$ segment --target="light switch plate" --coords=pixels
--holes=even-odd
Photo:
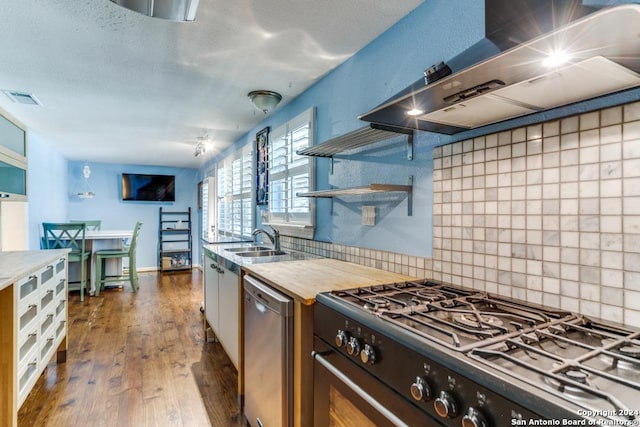
[[[375,206],[362,206],[362,225],[370,226],[374,226],[376,222],[376,215]]]

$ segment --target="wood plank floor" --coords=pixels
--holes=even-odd
[[[52,361],[21,408],[18,421],[20,426],[243,426],[236,399],[237,371],[218,343],[205,343],[200,306],[203,299],[200,271],[189,273],[160,274],[152,273],[140,274],[139,293],[133,293],[128,283],[121,289],[106,290],[97,297],[89,297],[81,304],[78,292],[70,294],[69,303],[68,355],[66,363],[58,364]]]

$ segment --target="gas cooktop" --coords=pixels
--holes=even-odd
[[[420,280],[330,292],[327,296],[360,312],[370,313],[372,317],[394,325],[416,340],[445,348],[458,354],[470,363],[487,366],[501,373],[507,378],[517,379],[535,387],[542,396],[552,396],[557,400],[570,402],[578,416],[596,420],[603,419],[640,424],[640,332],[595,321],[574,313],[550,309],[428,280]]]
[[[456,350],[464,351],[509,337],[531,333],[536,329],[545,328],[552,331],[557,329],[556,323],[570,321],[577,318],[572,313],[547,310],[491,296],[484,293],[456,288],[431,281],[423,280],[382,285],[332,292],[335,297],[373,313],[407,330]]]

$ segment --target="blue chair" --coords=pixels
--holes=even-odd
[[[136,266],[136,249],[138,237],[142,222],[137,222],[134,229],[129,245],[125,246],[120,250],[99,250],[95,252],[96,256],[96,269],[95,284],[96,282],[95,296],[98,296],[102,288],[107,282],[124,281],[128,280],[131,284],[134,292],[138,291],[138,278]],[[128,275],[106,276],[104,263],[106,259],[119,259],[129,258]]]
[[[71,251],[68,256],[68,262],[80,262],[80,280],[79,284],[80,296],[80,300],[84,302],[84,294],[87,287],[87,262],[91,257],[91,250],[86,250],[85,241],[86,223],[43,223],[44,236],[43,239],[45,249],[62,249],[69,248]],[[68,290],[78,290],[71,287]]]

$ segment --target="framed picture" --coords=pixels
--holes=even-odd
[[[263,205],[268,204],[268,137],[270,129],[268,126],[256,133],[256,141],[257,165],[256,169],[257,173],[256,192],[256,203],[259,205]]]

